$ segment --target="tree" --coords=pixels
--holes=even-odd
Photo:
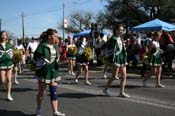
[[[8,34],[8,38],[11,39],[16,39],[16,38],[13,33],[9,32],[7,32]]]
[[[150,18],[151,19],[160,18],[160,19],[168,21],[175,18],[175,5],[174,7],[175,1],[173,0],[139,0],[142,1],[143,6],[145,10],[148,14],[148,15]]]
[[[76,33],[81,31],[84,30],[90,29],[90,25],[93,21],[94,20],[93,13],[90,12],[77,11],[73,12],[70,16],[68,26],[65,30],[67,33]],[[64,27],[62,26],[64,25],[60,24],[59,28]]]
[[[105,18],[105,20],[102,20],[104,24],[105,27],[110,27],[111,24],[112,26],[114,22],[122,22],[126,24],[126,26],[133,26],[147,21],[152,19],[159,18],[166,21],[174,20],[175,18],[175,1],[173,0],[106,0],[108,1],[108,5],[105,6],[105,12],[101,13],[100,14],[97,19],[101,21],[101,17]]]

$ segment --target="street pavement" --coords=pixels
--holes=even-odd
[[[119,92],[120,88],[120,80],[115,80],[109,90],[112,96],[113,97],[105,97],[102,92],[108,79],[102,79],[102,68],[91,66],[89,72],[89,78],[92,83],[93,84],[89,86],[84,84],[84,72],[80,75],[79,84],[74,84],[74,76],[69,75],[67,65],[61,65],[60,72],[62,79],[59,84],[57,92],[59,97],[59,111],[66,113],[66,116],[174,116],[175,112],[175,78],[166,76],[160,81],[167,87],[163,88],[155,88],[155,79],[154,77],[148,80],[148,87],[143,87],[142,82],[143,78],[141,78],[138,74],[128,73],[128,76],[126,86],[126,92],[132,97],[128,98],[122,98],[118,97]],[[0,88],[0,116],[35,116],[36,103],[37,87],[37,81],[34,77],[34,73],[32,72],[26,67],[23,73],[18,75],[18,79],[20,83],[19,85],[12,84],[12,94],[14,101],[9,103],[6,99],[6,91],[4,88]],[[50,98],[48,88],[42,105],[43,116],[52,116],[52,111],[50,103]],[[107,74],[110,76],[110,73]]]

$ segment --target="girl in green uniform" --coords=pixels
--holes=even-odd
[[[70,35],[68,38],[69,42],[69,45],[68,43],[66,50],[67,48],[67,58],[69,62],[70,67],[69,68],[69,74],[73,75],[74,77],[75,74],[73,70],[74,64],[75,66],[76,54],[76,48],[77,48],[75,44],[73,43],[73,39]]]
[[[7,100],[12,101],[13,101],[13,99],[11,95],[11,87],[12,83],[11,85],[12,70],[13,64],[12,60],[13,54],[13,49],[11,45],[7,42],[7,38],[8,36],[6,31],[2,31],[0,34],[0,77],[1,83],[4,83],[6,78],[7,95]]]
[[[150,78],[154,73],[156,76],[156,87],[166,87],[160,83],[160,80],[162,71],[162,67],[163,61],[161,57],[161,55],[163,52],[164,51],[160,49],[160,46],[159,41],[161,36],[161,32],[160,31],[156,31],[158,32],[155,32],[153,36],[153,40],[149,48],[148,54],[149,53],[150,55],[148,61],[151,67],[151,72],[147,75],[145,77],[143,81],[143,86],[146,86],[146,82],[148,78]]]
[[[80,37],[78,41],[80,42],[77,44],[78,49],[77,58],[76,56],[76,61],[78,65],[78,69],[79,67],[77,74],[76,72],[75,83],[79,84],[77,83],[79,83],[78,78],[78,77],[81,73],[83,69],[84,66],[85,74],[85,84],[89,85],[93,84],[88,80],[88,66],[89,62],[83,53],[85,49],[87,46],[86,38]]]
[[[111,39],[110,39],[107,47],[109,54],[108,52],[109,57],[108,58],[109,62],[113,65],[112,77],[110,78],[109,79],[105,88],[103,91],[103,92],[106,96],[110,96],[108,89],[112,83],[119,71],[120,69],[121,77],[121,88],[119,96],[122,97],[130,97],[129,95],[124,92],[126,82],[126,78],[127,74],[126,73],[127,57],[126,49],[124,45],[123,38],[122,40],[123,29],[124,31],[123,25],[119,24],[117,24],[116,26],[115,24],[113,31],[113,35]]]
[[[38,79],[38,83],[39,91],[37,97],[37,105],[36,114],[38,115],[42,115],[41,109],[41,105],[46,87],[49,85],[50,94],[50,98],[53,111],[53,116],[65,116],[65,114],[59,112],[58,109],[58,104],[56,91],[57,89],[57,83],[60,79],[59,73],[58,70],[58,56],[59,58],[58,46],[55,44],[54,43],[55,40],[53,39],[57,38],[57,31],[52,29],[48,29],[46,33],[46,38],[40,44],[34,54],[34,61],[36,68],[35,74]]]

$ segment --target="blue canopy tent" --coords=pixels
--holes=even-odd
[[[87,30],[83,31],[74,35],[73,34],[73,38],[80,37],[81,36],[85,37],[89,36],[89,35],[91,31],[92,30]]]
[[[91,31],[92,30],[86,30],[84,31],[83,31],[79,33],[73,35],[73,38],[76,38],[81,36],[86,37],[88,37]],[[109,35],[109,33],[107,32],[103,32],[104,35]]]
[[[154,19],[154,20],[149,21],[140,25],[136,26],[132,28],[132,31],[145,31],[160,30],[171,31],[175,30],[175,25],[168,23],[158,19]]]

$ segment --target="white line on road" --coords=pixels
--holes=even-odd
[[[166,105],[169,103],[165,104],[156,102],[155,104],[155,102],[142,99],[137,99],[139,98],[133,97],[131,95],[131,98],[127,98],[125,99],[117,97],[109,97],[115,99],[119,99],[132,102],[143,104],[145,104],[157,107],[164,108],[172,110],[175,110],[175,106],[170,106]],[[76,91],[83,92],[95,95],[101,95],[103,94],[101,90],[96,90],[92,89],[94,90],[90,89],[77,87],[70,85],[60,84],[62,85],[57,85],[61,88],[63,88]],[[29,79],[24,79],[24,80],[33,82],[37,82],[38,81],[34,79],[28,80]],[[116,96],[114,95],[116,94],[111,92],[111,95],[114,96]]]
[[[144,101],[144,99],[138,99],[131,96],[131,98],[127,98],[125,99],[117,97],[110,97],[114,99],[119,99],[128,101],[142,104],[145,104],[158,107],[163,108],[170,109],[171,110],[175,110],[175,107],[173,106],[168,106],[167,104],[155,103],[151,101]],[[99,91],[100,90],[95,90],[83,88],[79,88],[74,86],[68,85],[59,85],[59,87],[68,89],[76,91],[83,92],[96,95],[102,95],[103,94],[101,90]],[[116,94],[112,93],[111,93],[112,96]]]

